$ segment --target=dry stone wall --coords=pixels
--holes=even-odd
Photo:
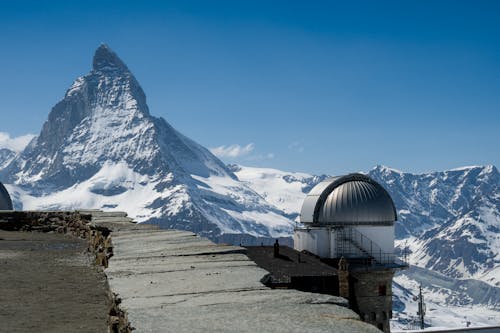
[[[113,246],[111,236],[111,230],[104,226],[92,223],[92,213],[97,214],[100,212],[58,211],[0,211],[0,230],[13,231],[40,232],[45,232],[67,234],[84,239],[88,240],[88,251],[95,256],[95,264],[104,268],[108,267],[109,260],[113,255]],[[120,308],[121,299],[111,291],[108,284],[108,298],[109,306],[108,329],[108,333],[129,333],[133,331],[128,321],[126,312]]]
[[[113,254],[113,248],[111,238],[111,232],[108,228],[91,224],[92,215],[89,213],[74,211],[75,212],[47,211],[9,211],[7,212],[0,212],[0,229],[10,231],[30,231],[51,232],[65,234],[69,234],[73,236],[88,240],[89,244],[89,251],[95,254],[97,264],[106,268],[110,259]]]

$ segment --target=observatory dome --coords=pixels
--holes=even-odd
[[[0,181],[0,210],[12,210],[13,208],[11,199],[6,189]]]
[[[366,175],[356,173],[343,176],[330,178],[316,185],[309,193],[304,201],[301,212],[300,219],[302,223],[318,225],[393,225],[397,218],[397,216],[394,204],[390,196],[382,186]]]

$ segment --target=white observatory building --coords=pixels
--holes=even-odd
[[[387,264],[394,261],[394,223],[397,218],[395,207],[391,198],[385,189],[371,178],[361,174],[350,174],[345,176],[330,178],[316,185],[305,198],[301,211],[300,220],[304,227],[296,228],[294,235],[294,248],[299,251],[305,250],[323,258],[359,258],[371,259],[374,264]]]
[[[354,173],[343,176],[330,178],[316,185],[305,198],[300,215],[301,227],[296,228],[294,234],[294,248],[298,251],[306,251],[317,256],[324,262],[338,269],[339,289],[340,296],[348,298],[350,306],[363,320],[372,324],[385,332],[390,332],[389,320],[392,316],[392,278],[395,270],[407,267],[405,263],[397,263],[394,254],[394,223],[398,219],[393,201],[387,191],[378,183],[366,175]]]

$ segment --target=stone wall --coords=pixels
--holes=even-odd
[[[360,316],[362,320],[375,326],[385,332],[390,332],[390,326],[389,321],[392,316],[392,280],[394,272],[390,269],[385,270],[374,270],[367,272],[350,272],[349,279],[350,288],[349,295],[350,305]]]
[[[0,211],[0,229],[8,231],[45,232],[67,234],[84,239],[88,240],[88,251],[95,256],[95,264],[104,268],[108,267],[109,260],[113,255],[113,247],[110,229],[92,223],[92,214],[83,212],[74,211],[70,212],[56,211]],[[129,333],[133,331],[128,321],[126,312],[120,309],[121,299],[109,289],[107,285],[109,306],[108,329],[109,333]]]

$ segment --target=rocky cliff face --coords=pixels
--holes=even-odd
[[[9,149],[4,148],[0,148],[0,170],[1,170],[10,164],[11,161],[15,158],[16,154],[15,152]]]

